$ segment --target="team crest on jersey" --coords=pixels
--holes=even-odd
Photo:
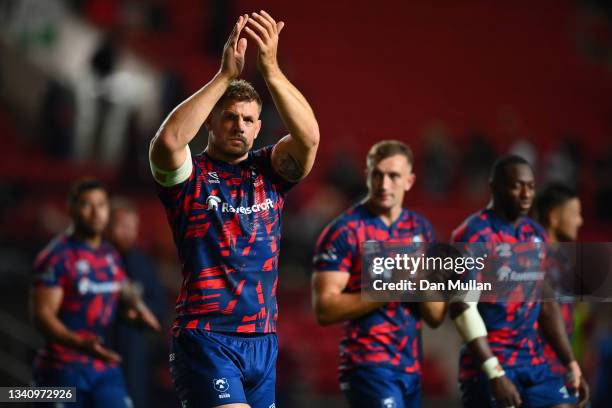
[[[208,172],[207,175],[207,182],[210,183],[215,183],[219,184],[220,182],[218,174],[215,172]]]
[[[76,269],[79,274],[88,274],[90,271],[91,267],[88,261],[86,260],[80,259],[82,260],[78,260],[75,264]]]
[[[423,236],[420,234],[416,235],[415,235],[412,240],[413,243],[417,243],[424,242]]]
[[[262,185],[263,184],[263,180],[258,174],[255,166],[251,166],[250,171],[250,176],[251,180],[254,184],[255,187],[258,187]]]
[[[396,408],[396,403],[394,397],[389,397],[381,400],[381,408]]]
[[[216,379],[217,378],[213,379],[213,385],[214,389],[220,393],[218,398],[229,398],[230,394],[226,392],[229,390],[229,383],[226,378],[222,378]]]
[[[221,201],[222,200],[218,197],[212,195],[208,197],[206,201],[207,206],[207,210],[217,210]]]

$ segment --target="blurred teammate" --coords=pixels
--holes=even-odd
[[[581,390],[581,406],[589,395],[572,352],[563,325],[557,303],[551,301],[501,302],[494,303],[456,302],[450,304],[450,315],[467,345],[461,351],[459,380],[461,385],[463,405],[467,407],[569,407],[576,403],[575,397],[568,392],[562,377],[553,373],[546,362],[538,332],[538,325],[561,361],[574,376],[575,386]],[[494,165],[490,180],[492,198],[489,207],[469,217],[453,234],[452,241],[474,243],[481,242],[498,243],[545,242],[546,232],[537,223],[527,216],[534,198],[534,179],[533,172],[528,162],[518,156],[510,155],[499,159]]]
[[[86,180],[75,184],[69,197],[70,215],[73,222],[72,229],[54,239],[38,256],[35,262],[35,275],[31,299],[34,321],[45,338],[45,345],[37,357],[34,366],[34,382],[36,386],[76,387],[76,407],[131,407],[131,402],[126,392],[123,376],[117,364],[122,360],[117,353],[105,347],[104,342],[108,329],[115,320],[118,305],[120,301],[126,317],[145,324],[159,331],[159,323],[127,283],[126,276],[117,252],[101,237],[109,219],[109,205],[106,191],[98,181]]]
[[[178,316],[174,323],[170,359],[172,376],[182,404],[189,407],[275,407],[275,365],[277,354],[276,323],[277,315],[276,292],[282,209],[287,191],[309,173],[313,165],[319,140],[318,125],[311,107],[302,95],[288,80],[279,68],[276,57],[279,35],[284,25],[263,11],[239,18],[224,48],[220,70],[208,84],[178,106],[168,117],[151,143],[150,159],[160,198],[166,210],[182,265],[183,285],[176,306]],[[247,39],[239,38],[243,29],[258,47],[258,66],[282,119],[290,133],[274,145],[250,151],[260,129],[261,98],[248,82],[235,80],[243,70]],[[208,130],[208,146],[202,154],[192,157],[188,145],[204,123]]]
[[[133,203],[125,199],[112,199],[109,225],[107,231],[108,240],[119,253],[127,275],[136,288],[141,291],[143,300],[154,314],[158,321],[163,321],[166,313],[167,305],[163,288],[158,278],[156,268],[151,258],[137,246],[140,221],[138,210]],[[117,351],[122,357],[122,366],[128,390],[135,408],[142,408],[149,407],[154,364],[153,358],[153,340],[158,340],[159,336],[151,337],[128,322],[118,321],[115,332],[115,342]],[[164,340],[164,350],[166,345]]]
[[[565,242],[571,242],[577,239],[579,229],[582,225],[583,221],[581,214],[581,203],[576,191],[561,183],[556,182],[546,185],[537,195],[534,204],[535,213],[538,221],[545,229],[550,243]],[[568,337],[571,339],[573,331],[574,303],[564,302],[559,304]],[[545,344],[544,351],[553,372],[562,375],[567,375],[567,369],[559,360],[549,344]]]
[[[576,191],[561,183],[555,182],[547,185],[537,194],[534,207],[538,222],[544,227],[549,238],[550,242],[571,242],[576,241],[579,229],[583,223],[581,212],[581,203]]]
[[[367,198],[349,209],[324,229],[319,238],[313,261],[314,273],[312,277],[313,306],[318,322],[323,325],[345,322],[345,334],[340,343],[340,386],[352,407],[368,407],[399,408],[420,406],[421,318],[434,328],[443,321],[445,309],[444,302],[410,303],[393,302],[389,303],[369,302],[361,300],[361,261],[360,244],[366,240],[416,242],[433,242],[435,238],[430,222],[422,216],[402,206],[405,193],[410,190],[416,178],[412,172],[413,156],[409,147],[399,141],[383,141],[374,145],[368,153],[366,170],[368,191]]]

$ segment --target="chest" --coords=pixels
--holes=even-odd
[[[490,233],[486,234],[487,250],[492,259],[517,267],[520,265],[527,266],[531,266],[542,261],[544,257],[543,238],[532,228],[529,225],[523,224],[515,228],[508,225],[499,225],[492,222],[489,229]]]
[[[197,179],[192,198],[189,211],[189,224],[205,226],[207,233],[221,233],[234,236],[263,236],[280,229],[279,221],[284,199],[277,191],[273,183],[264,177],[257,167],[246,167],[236,171],[208,170],[203,169]]]
[[[539,291],[545,277],[544,262],[546,258],[546,249],[542,236],[528,226],[519,225],[516,229],[509,226],[493,226],[487,242],[477,245],[484,254],[486,267],[483,273],[484,280],[494,282],[497,294],[502,300],[517,301],[531,300],[540,296]]]
[[[398,243],[413,243],[426,242],[427,238],[426,231],[417,224],[410,222],[404,222],[396,225],[388,226],[378,220],[354,222],[353,231],[357,246],[361,247],[362,243],[368,241],[392,241]]]
[[[361,288],[361,276],[362,266],[364,258],[371,258],[375,252],[377,256],[388,257],[392,257],[397,254],[407,252],[411,253],[415,248],[407,244],[427,242],[428,238],[425,229],[411,223],[409,224],[405,223],[388,227],[381,223],[375,222],[360,222],[353,225],[353,230],[354,248],[356,249],[351,260],[352,270],[348,285],[348,289],[355,290]]]
[[[66,267],[71,277],[69,286],[66,295],[73,297],[86,298],[98,295],[112,295],[120,292],[122,283],[125,278],[125,273],[118,260],[115,256],[109,253],[103,254],[88,253],[84,254],[77,253],[66,261]]]

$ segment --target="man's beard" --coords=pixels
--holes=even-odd
[[[93,226],[91,226],[83,222],[77,222],[74,226],[74,230],[80,235],[81,235],[86,238],[93,238],[97,236],[100,236],[104,230],[104,228],[97,228]]]
[[[223,149],[224,153],[230,157],[239,158],[243,156],[248,152],[250,148],[248,145],[247,140],[245,137],[241,136],[235,136],[231,139],[239,139],[242,143],[242,146],[239,148],[232,146],[233,147]],[[233,140],[232,141],[229,142],[233,142]]]

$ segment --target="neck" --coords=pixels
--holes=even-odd
[[[400,215],[402,210],[402,206],[396,206],[388,209],[379,207],[374,204],[369,198],[365,203],[365,204],[369,211],[376,215],[388,226],[392,224],[398,219]]]
[[[101,245],[102,241],[102,236],[99,234],[93,234],[87,233],[83,231],[79,231],[78,229],[74,231],[73,236],[79,240],[83,241],[93,248],[97,248]]]
[[[509,215],[504,209],[497,205],[496,206],[494,201],[493,201],[489,204],[488,208],[491,208],[499,217],[513,225],[515,227],[518,225],[521,220],[522,216],[523,215],[513,216]]]
[[[212,158],[216,160],[226,162],[230,164],[237,164],[245,160],[248,156],[248,152],[241,156],[237,157],[234,155],[229,155],[217,149],[210,143],[209,143],[205,150],[205,153]]]

